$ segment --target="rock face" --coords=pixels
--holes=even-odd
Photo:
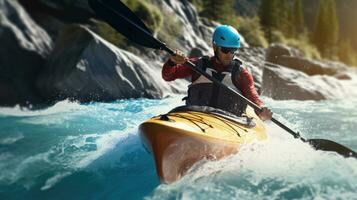
[[[280,44],[271,44],[267,50],[266,55],[266,61],[272,63],[284,66],[293,69],[303,72],[311,76],[314,75],[324,75],[335,76],[342,79],[349,79],[345,76],[341,76],[342,72],[347,70],[348,67],[338,62],[324,61],[320,61],[306,58],[302,57],[302,54],[297,50],[293,48]]]
[[[292,99],[303,100],[318,100],[338,98],[343,98],[353,95],[350,89],[345,89],[348,88],[345,83],[338,80],[352,80],[351,74],[356,74],[347,66],[338,62],[314,60],[301,57],[298,51],[286,46],[277,44],[273,44],[267,49],[266,58],[267,62],[263,72],[263,82],[262,80],[263,90],[262,94],[280,100]]]
[[[158,71],[153,68],[150,62],[145,62],[138,57],[131,53],[120,49],[107,42],[83,26],[74,25],[66,28],[60,36],[53,53],[50,59],[46,65],[46,70],[42,73],[37,85],[43,96],[47,96],[54,100],[68,98],[84,101],[110,101],[125,98],[137,98],[141,97],[152,98],[161,98],[173,92],[184,92],[181,88],[185,89],[185,82],[181,81],[177,86],[171,86],[164,82],[159,75]]]
[[[43,28],[44,28],[54,41],[57,39],[58,35],[67,23],[87,23],[88,19],[95,16],[94,12],[90,8],[88,4],[88,0],[70,0],[72,1],[60,0],[55,1],[51,0],[18,0],[31,15],[32,18]]]
[[[38,95],[34,84],[38,75],[44,64],[46,58],[49,54],[52,48],[52,41],[45,31],[35,23],[22,7],[16,1],[8,0],[0,0],[0,42],[1,46],[0,51],[0,105],[9,105],[20,104],[24,105],[29,102],[38,103],[42,101],[41,97]]]
[[[286,56],[281,56],[278,61],[277,64],[279,64],[296,70],[301,71],[309,75],[329,75],[331,76],[336,74],[338,70],[338,68],[333,66],[334,65],[328,65],[322,62],[305,58],[300,57]]]
[[[295,49],[282,44],[281,44],[274,43],[270,45],[266,52],[266,61],[269,62],[277,64],[282,56],[291,56],[295,57],[302,56],[302,53]]]
[[[207,53],[211,50],[208,42],[213,31],[213,29],[209,27],[203,25],[201,21],[199,20],[197,11],[192,5],[186,1],[168,0],[164,1],[160,0],[154,0],[161,8],[165,12],[168,14],[175,15],[177,19],[181,21],[183,25],[182,30],[182,35],[179,39],[180,48],[181,46],[188,52],[193,48],[197,48],[202,49],[203,53]]]
[[[351,95],[351,91],[349,90],[336,78],[324,75],[322,76],[319,75],[311,77],[306,74],[305,73],[279,66],[265,66],[263,74],[263,82],[262,95],[270,97],[277,100],[287,100],[291,99],[302,100],[317,100],[330,99],[341,98],[346,97]]]

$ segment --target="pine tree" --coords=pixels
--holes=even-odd
[[[288,8],[286,1],[287,0],[277,0],[277,24],[277,29],[283,33],[286,37],[289,33]]]
[[[357,60],[356,53],[352,47],[351,44],[350,40],[344,40],[340,42],[338,52],[338,56],[339,60],[347,64],[352,65],[357,65]]]
[[[296,32],[294,22],[294,16],[293,9],[290,5],[287,9],[287,29],[286,36],[290,38],[294,38],[296,34]]]
[[[218,1],[214,0],[206,0],[204,1],[203,2],[203,9],[201,13],[204,16],[210,19],[221,22],[221,23],[225,23],[229,22],[230,19],[233,15],[234,17],[233,2],[234,4],[233,0],[222,0]]]
[[[330,17],[329,19],[330,23],[329,28],[330,26],[330,30],[328,33],[328,38],[331,38],[328,40],[328,44],[330,47],[327,52],[328,53],[327,57],[332,58],[336,55],[338,47],[339,33],[339,23],[336,11],[336,5],[335,0],[329,0],[328,3],[327,9]]]
[[[336,52],[338,37],[338,31],[339,27],[336,12],[335,0],[325,0],[320,2],[319,8],[317,16],[315,20],[315,29],[313,35],[313,43],[316,45],[323,57],[329,58],[333,58]]]
[[[304,33],[305,25],[302,9],[302,4],[301,0],[294,0],[293,9],[293,18],[294,33],[293,35],[295,38]]]
[[[279,22],[279,21],[278,0],[263,0],[262,1],[259,12],[260,20],[260,22],[262,26],[267,38],[270,44],[271,41],[272,43],[272,34],[273,30],[278,28]]]

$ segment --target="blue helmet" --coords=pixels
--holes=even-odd
[[[213,44],[220,47],[235,48],[240,48],[240,36],[236,29],[231,26],[227,25],[220,25],[216,27],[213,33],[213,37],[212,40]]]

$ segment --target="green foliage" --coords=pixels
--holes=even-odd
[[[174,47],[175,48],[179,48],[178,44],[176,43],[177,39],[177,38],[182,37],[182,29],[184,25],[182,22],[175,17],[171,15],[172,16],[167,15],[166,17],[165,15],[165,19],[162,27],[158,33],[158,38],[161,40],[165,42],[170,46]]]
[[[301,34],[305,34],[304,28],[305,24],[304,23],[301,0],[294,0],[293,5],[290,1],[282,0],[263,0],[259,11],[260,21],[267,38],[268,38],[269,42],[273,42],[277,40],[277,33],[273,33],[278,30],[280,32],[286,37],[292,37],[297,38]]]
[[[127,0],[123,1],[139,18],[143,20],[146,25],[155,33],[160,32],[163,24],[164,24],[164,18],[160,11],[158,7],[146,1],[134,0]],[[123,49],[130,50],[134,49],[132,42],[127,39],[119,33],[109,25],[104,22],[95,21],[94,24],[94,28],[97,33],[103,38],[109,42]],[[165,30],[170,30],[174,32],[180,33],[179,28],[172,23],[168,22],[170,23],[165,23]],[[165,21],[172,21],[172,19],[166,16]],[[170,32],[166,34],[171,34]]]
[[[357,57],[356,51],[354,51],[349,40],[345,40],[341,42],[340,43],[338,51],[338,56],[339,60],[349,65],[352,65],[357,66]]]
[[[274,43],[281,43],[285,44],[287,43],[287,39],[286,38],[282,32],[278,30],[273,30],[271,34],[271,42]]]
[[[238,26],[239,33],[241,33],[244,37],[248,44],[252,45],[253,46],[258,46],[266,48],[268,45],[268,43],[265,37],[259,22],[259,18],[256,16],[254,17],[245,18],[239,17],[237,18],[238,24],[237,28]]]
[[[289,46],[293,47],[300,50],[306,57],[316,59],[321,59],[321,56],[318,50],[314,45],[309,42],[309,38],[306,36],[301,35],[300,38],[296,39],[287,39],[285,44]]]
[[[219,0],[221,1],[213,0],[204,0],[203,3],[203,9],[201,13],[200,13],[202,16],[207,18],[213,20],[226,24],[230,23],[231,18],[234,14],[234,10],[233,9],[234,5],[234,1],[232,0]]]
[[[293,20],[294,22],[294,12],[293,7],[288,7],[286,13],[287,11],[287,22],[286,27],[287,25],[287,31],[285,33],[286,36],[289,37],[296,37],[295,30],[295,26]]]
[[[299,35],[304,33],[305,31],[305,24],[302,9],[302,4],[301,0],[294,0],[293,9],[292,21],[293,25],[293,35],[294,37],[298,37]]]
[[[286,38],[282,32],[277,30],[273,30],[275,31],[272,31],[272,42],[277,43],[281,43],[295,48],[301,51],[306,57],[310,58],[319,59],[321,58],[320,54],[318,50],[314,45],[310,43],[309,38],[307,35],[308,34],[302,34],[297,38]]]
[[[288,8],[287,1],[285,0],[277,0],[277,10],[278,14],[276,15],[277,19],[276,18],[277,24],[275,28],[280,31],[285,35],[287,35],[289,31],[290,27],[289,28],[290,23],[288,17]]]
[[[262,1],[259,12],[260,20],[260,22],[267,38],[270,43],[273,41],[273,31],[278,28],[279,24],[279,4],[278,0],[262,0]]]
[[[128,49],[128,48],[130,45],[130,43],[125,37],[118,33],[118,32],[105,22],[95,21],[94,24],[94,31],[103,38],[109,42],[123,49]]]
[[[323,0],[325,1],[320,1],[319,10],[315,20],[315,29],[313,35],[312,41],[317,47],[321,53],[323,57],[332,59],[336,53],[336,48],[338,40],[338,36],[339,26],[336,13],[336,8],[334,0]]]
[[[161,13],[160,9],[154,5],[150,4],[145,1],[135,0],[127,0],[123,2],[138,16],[138,17],[144,21],[144,22],[149,28],[151,30],[155,33],[160,29],[163,23],[163,16]]]

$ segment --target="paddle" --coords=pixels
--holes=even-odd
[[[112,26],[112,27],[132,41],[140,45],[151,48],[156,49],[164,50],[170,54],[175,52],[165,44],[154,37],[151,32],[141,20],[124,4],[118,0],[88,0],[90,7],[105,21]],[[305,142],[309,143],[315,150],[331,151],[336,152],[345,157],[352,157],[357,158],[356,152],[336,142],[324,139],[303,139],[298,132],[295,132],[274,118],[270,119],[280,127],[287,131],[296,138],[298,138]],[[214,83],[234,93],[257,111],[261,111],[261,108],[239,93],[223,84],[205,72],[198,68],[190,60],[185,63],[193,69],[193,70],[209,79]]]

